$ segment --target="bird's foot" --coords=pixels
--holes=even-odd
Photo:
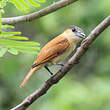
[[[51,74],[49,75],[53,75],[53,74],[49,69],[47,66],[44,66],[46,70]]]

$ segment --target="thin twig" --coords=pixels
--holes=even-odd
[[[27,15],[14,17],[6,18],[2,18],[2,24],[13,24],[21,22],[31,21],[35,19],[37,19],[48,14],[53,12],[70,4],[78,0],[61,0],[57,2],[55,2],[51,5],[37,12],[32,13]]]
[[[12,110],[24,110],[29,107],[32,103],[43,95],[46,94],[46,93],[50,87],[51,87],[64,77],[70,69],[74,67],[80,59],[85,53],[88,49],[89,47],[96,38],[110,25],[110,16],[109,16],[103,20],[96,28],[92,31],[91,32],[86,39],[82,41],[81,46],[77,49],[76,53],[72,56],[64,66],[63,68],[62,68],[54,75],[45,82],[42,87],[37,90],[26,98],[22,103],[11,109]]]

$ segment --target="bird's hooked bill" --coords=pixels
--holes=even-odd
[[[85,38],[86,35],[82,32],[77,32],[76,35],[81,38]]]

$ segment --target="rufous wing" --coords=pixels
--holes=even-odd
[[[54,58],[61,54],[68,48],[69,48],[70,45],[67,38],[63,36],[59,36],[57,37],[49,42],[49,43],[44,46],[44,49],[43,47],[39,54],[37,58],[32,67],[34,68],[35,67],[39,65],[47,62],[52,60]]]

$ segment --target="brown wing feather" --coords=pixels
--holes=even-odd
[[[49,42],[49,43],[44,46],[44,49],[43,47],[39,54],[37,58],[32,67],[33,68],[39,65],[39,64],[43,64],[43,63],[47,62],[56,57],[60,54],[61,54],[70,46],[68,41],[67,38],[66,38],[63,36],[59,36],[57,37]]]

